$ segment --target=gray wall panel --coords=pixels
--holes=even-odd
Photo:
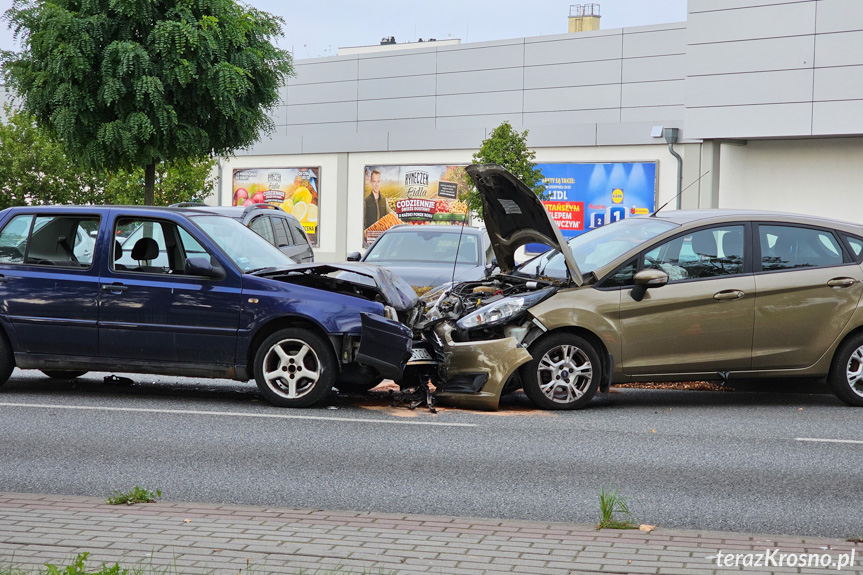
[[[673,120],[681,122],[684,118],[685,107],[681,104],[676,106],[660,106],[652,107],[622,108],[620,121],[625,123],[630,122],[651,122],[655,125],[662,125],[664,121]]]
[[[633,59],[624,59],[622,63],[622,83],[684,79],[686,70],[686,55],[671,55],[665,56],[646,57]]]
[[[815,2],[800,2],[795,3],[708,12],[690,12],[688,23],[688,40],[690,44],[717,42],[814,34],[815,28]]]
[[[437,81],[436,94],[441,95],[462,94],[469,93],[507,91],[523,88],[523,68],[507,68],[505,69],[483,70],[467,72],[443,73],[437,75]]]
[[[596,144],[596,124],[587,123],[575,125],[546,125],[531,127],[528,136],[527,143],[529,147],[584,146],[592,146]]]
[[[324,61],[317,60],[309,63],[299,60],[294,63],[296,76],[288,79],[288,86],[315,83],[340,81],[357,80],[357,58],[353,56],[328,59]]]
[[[717,108],[687,108],[685,115],[685,135],[689,138],[751,138],[807,135],[811,133],[812,103],[798,103],[796,104],[785,104],[723,107]]]
[[[813,2],[813,0],[688,0],[688,12],[691,14],[695,12],[724,10],[738,8],[744,8],[754,6],[765,6],[787,4],[791,2]]]
[[[438,96],[436,109],[438,117],[445,116],[455,116],[504,113],[503,114],[521,113],[523,93],[520,89],[515,91],[486,94],[482,93]]]
[[[863,31],[818,35],[815,47],[815,63],[816,67],[855,65],[863,64],[863,50],[848,49],[852,46],[863,46]]]
[[[722,43],[698,44],[689,47],[688,56],[688,70],[691,75],[706,75],[811,68],[813,64],[813,54],[815,47],[815,35],[784,38],[766,39]]]
[[[604,60],[592,62],[583,62],[563,64],[552,66],[533,66],[524,68],[524,89],[549,88],[609,84],[619,84],[621,77],[621,60],[617,60]]]
[[[351,133],[346,133],[335,139],[331,134],[308,134],[303,136],[303,153],[324,153],[354,151],[368,151],[387,150],[388,136],[386,132],[378,133],[368,132],[363,134]]]
[[[815,69],[815,84],[814,97],[815,101],[836,100],[860,100],[863,95],[863,66],[854,66],[850,67]]]
[[[273,122],[277,126],[283,126],[287,124],[287,107],[284,105],[279,105],[274,108],[270,111],[269,116]]]
[[[480,48],[466,47],[460,50],[442,50],[437,53],[437,72],[441,73],[491,69],[521,67],[524,61],[523,57],[524,51],[523,43]]]
[[[386,99],[380,100],[368,100],[358,102],[357,119],[362,121],[373,120],[419,118],[435,118],[435,96],[425,96],[423,97]]]
[[[823,102],[816,102],[813,107],[813,135],[842,135],[853,134],[858,135],[863,133],[863,101],[859,99],[851,101]]]
[[[686,103],[687,107],[728,106],[747,104],[765,104],[797,102],[810,102],[812,95],[813,75],[811,70],[800,70],[798,71],[784,71],[731,75],[690,77],[686,80]]]
[[[357,102],[352,102],[297,105],[287,107],[287,124],[309,124],[339,122],[353,121],[357,121]]]
[[[386,78],[362,80],[358,81],[358,100],[371,100],[385,98],[396,98],[433,95],[435,91],[436,76],[432,75],[415,76],[400,78]]]
[[[282,134],[277,137],[274,133],[273,137],[264,137],[250,148],[242,150],[242,152],[236,155],[270,155],[293,154],[300,154],[303,152],[302,143],[303,138],[301,135],[291,134],[286,135]]]
[[[853,30],[859,30],[863,29],[863,3],[858,0],[821,0],[818,4],[818,10],[816,28],[817,33],[826,33]]]
[[[617,107],[612,109],[584,110],[570,111],[524,113],[524,125],[532,130],[534,126],[566,126],[571,125],[616,122],[620,120],[620,111]]]
[[[684,24],[672,29],[639,32],[631,32],[624,28],[622,56],[628,58],[674,54],[684,54],[686,46],[686,28]]]
[[[328,122],[312,124],[296,124],[286,126],[287,133],[296,135],[317,134],[327,134],[332,135],[329,137],[337,136],[341,134],[352,134],[357,132],[357,124],[354,120],[347,122]]]
[[[457,149],[477,149],[486,136],[487,132],[484,128],[459,128],[453,129],[439,129],[428,132],[391,132],[389,139],[389,150],[444,149],[448,150]]]
[[[434,52],[423,52],[417,53],[412,52],[395,55],[375,56],[362,55],[359,60],[359,78],[364,79],[411,76],[431,74],[435,74],[435,64],[436,56]]]
[[[686,83],[683,79],[659,82],[648,82],[624,84],[622,88],[621,103],[622,108],[645,107],[650,107],[666,105],[684,104],[684,98]]]
[[[435,118],[411,118],[409,119],[393,119],[362,121],[358,121],[358,132],[416,132],[422,134],[426,134],[430,131],[435,130]]]
[[[357,100],[357,82],[355,81],[337,82],[331,82],[315,84],[293,85],[289,87],[287,95],[289,105],[352,101]]]
[[[658,139],[651,137],[651,131],[655,123],[651,122],[635,123],[621,123],[601,123],[597,125],[597,145],[651,144],[656,144]],[[679,126],[670,123],[663,126],[671,128]]]
[[[591,109],[611,108],[620,109],[620,85],[607,85],[605,86],[592,86],[524,91],[524,109],[525,113],[534,112]]]
[[[438,130],[448,130],[472,128],[479,128],[488,130],[493,129],[505,121],[509,122],[515,130],[520,130],[522,125],[522,113],[513,113],[511,114],[482,114],[461,116],[443,117],[438,117],[436,121],[436,126]],[[473,147],[478,147],[481,142],[477,142]]]
[[[524,66],[531,66],[618,59],[622,57],[622,34],[619,30],[613,33],[582,33],[565,39],[555,40],[530,42],[525,44],[525,51]]]

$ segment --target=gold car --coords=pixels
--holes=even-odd
[[[607,390],[612,383],[657,380],[727,380],[760,378],[825,377],[834,393],[846,403],[863,407],[863,267],[863,226],[794,214],[732,210],[671,211],[623,220],[578,236],[567,243],[537,197],[523,183],[498,166],[469,166],[468,170],[483,198],[484,218],[501,272],[486,279],[445,286],[424,296],[424,312],[414,327],[425,334],[441,363],[432,375],[439,400],[466,406],[497,410],[500,395],[521,388],[538,408],[573,409],[585,406],[598,390]],[[532,241],[557,248],[516,267],[515,249]]]

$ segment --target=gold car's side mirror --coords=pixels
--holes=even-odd
[[[635,274],[634,278],[634,286],[630,295],[636,301],[641,301],[644,297],[648,288],[654,288],[661,287],[667,284],[669,280],[668,274],[661,270],[657,269],[645,269]]]

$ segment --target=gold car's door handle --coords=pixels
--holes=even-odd
[[[855,278],[845,277],[835,278],[828,281],[827,285],[831,287],[847,287],[855,284],[856,282]]]
[[[714,299],[719,301],[726,300],[734,300],[742,298],[745,294],[742,290],[726,290],[725,291],[717,292],[713,297]]]

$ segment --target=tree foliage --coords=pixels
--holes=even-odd
[[[479,151],[472,156],[472,164],[499,164],[518,178],[537,194],[540,198],[544,198],[545,188],[542,182],[544,178],[542,172],[534,166],[535,152],[529,149],[526,142],[528,134],[527,130],[521,133],[513,129],[509,122],[502,122],[482,143]],[[482,208],[481,199],[475,187],[471,181],[467,192],[460,198],[467,203],[469,211],[474,214],[481,214]]]
[[[273,45],[270,40],[281,35],[282,19],[231,0],[16,0],[6,15],[20,41],[22,51],[0,53],[5,77],[27,111],[65,145],[66,152],[94,170],[112,170],[145,167],[146,203],[151,203],[155,166],[161,162],[226,154],[255,142],[262,133],[273,129],[267,111],[279,102],[280,88],[292,71],[291,54]]]
[[[83,166],[66,155],[63,146],[38,127],[31,115],[6,105],[4,109],[6,119],[0,123],[0,209],[18,205],[69,204],[140,204],[143,199],[141,193],[144,177],[143,168],[110,172],[96,170]],[[192,160],[181,159],[161,164],[156,172],[155,191],[156,205],[168,205],[172,203],[203,200],[210,194],[216,181],[212,174],[215,160],[211,158]]]

